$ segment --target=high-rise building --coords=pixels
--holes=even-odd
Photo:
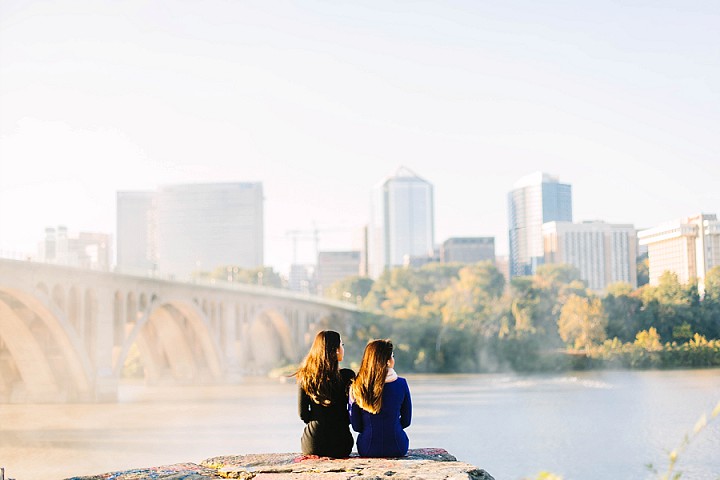
[[[157,194],[155,205],[157,267],[160,273],[182,278],[190,276],[194,271],[211,271],[220,266],[232,265],[244,268],[254,268],[263,266],[263,192],[261,183],[210,183],[202,184],[169,185],[160,188]]]
[[[117,193],[117,228],[116,232],[117,240],[117,255],[116,268],[118,272],[144,275],[153,272],[155,268],[155,258],[153,238],[154,216],[153,204],[156,193],[148,191],[122,191]]]
[[[317,268],[317,293],[321,295],[329,289],[335,282],[351,276],[359,276],[361,267],[361,251],[326,251],[318,253]]]
[[[651,285],[657,285],[662,274],[667,271],[675,273],[681,283],[687,283],[693,279],[697,279],[700,291],[704,290],[704,279],[707,271],[716,266],[720,265],[720,222],[715,214],[700,214],[671,222],[638,232],[639,244],[647,246],[649,265],[649,281]]]
[[[495,241],[494,237],[450,237],[442,244],[440,254],[440,260],[445,263],[456,262],[469,264],[487,260],[495,262]]]
[[[574,266],[579,270],[581,278],[587,283],[588,288],[599,291],[605,289],[610,283],[623,282],[635,287],[637,283],[637,240],[636,231],[633,225],[613,224],[597,221],[578,223],[553,221],[543,224],[545,263],[566,264]]]
[[[314,265],[298,264],[291,264],[289,273],[288,288],[291,290],[304,293],[310,293],[315,291],[315,271],[316,269]]]
[[[572,202],[571,185],[559,183],[558,178],[541,172],[537,172],[522,178],[515,184],[513,190],[508,194],[509,214],[509,266],[510,276],[530,275],[535,273],[537,267],[544,262],[544,251],[542,227],[543,223],[554,221],[563,221],[572,222]]]
[[[425,256],[432,256],[434,251],[434,205],[432,184],[402,166],[395,174],[383,180],[373,191],[372,205],[368,235],[369,263],[369,275],[375,279],[387,268],[402,266],[406,257]]]
[[[40,261],[55,264],[95,270],[110,271],[112,242],[111,235],[104,233],[82,232],[76,235],[69,235],[66,226],[58,226],[57,228],[51,227],[45,228],[45,240],[39,244],[38,252]]]

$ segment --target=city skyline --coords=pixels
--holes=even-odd
[[[290,5],[214,2],[199,4],[141,3],[7,2],[0,5],[0,232],[0,251],[34,252],[47,226],[64,225],[71,231],[115,232],[115,192],[155,189],[168,184],[227,181],[264,183],[266,264],[287,271],[294,247],[287,230],[319,230],[320,250],[352,249],[354,233],[368,222],[371,188],[402,164],[424,176],[435,188],[435,243],[457,236],[493,236],[498,255],[508,254],[506,195],[519,178],[536,171],[548,172],[573,186],[574,221],[599,220],[645,228],[676,218],[720,211],[720,164],[717,160],[717,127],[720,123],[720,63],[709,46],[718,44],[720,6],[712,2],[605,5],[538,4],[518,1],[500,5],[478,5],[473,2],[413,5],[381,2],[345,6],[305,1]],[[313,248],[308,240],[299,244],[308,262]]]

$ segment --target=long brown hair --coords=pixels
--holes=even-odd
[[[383,340],[373,340],[369,342],[365,348],[357,376],[352,386],[352,393],[355,400],[361,408],[373,414],[377,413],[381,410],[382,404],[382,395],[389,367],[388,365],[393,353],[393,344],[389,339]]]
[[[302,362],[295,374],[301,387],[315,403],[325,406],[331,405],[333,393],[342,383],[339,371],[338,352],[341,342],[339,332],[326,330],[318,332],[309,352]]]

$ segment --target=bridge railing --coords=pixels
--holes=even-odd
[[[0,259],[18,260],[27,261],[37,261],[36,255],[31,253],[15,250],[0,250]]]
[[[57,269],[80,270],[90,272],[94,274],[109,275],[120,277],[136,279],[140,278],[160,282],[177,285],[190,285],[223,290],[231,292],[240,292],[255,295],[272,297],[320,304],[330,307],[353,311],[360,311],[358,305],[350,299],[345,301],[330,299],[318,295],[267,286],[221,281],[223,280],[197,278],[179,279],[172,275],[149,271],[144,273],[115,271],[106,271],[78,266],[64,265],[52,262],[39,262],[30,257],[20,258],[11,258],[0,250],[0,260],[6,260],[12,262],[25,262],[46,265],[51,268]],[[14,252],[18,255],[22,252]]]

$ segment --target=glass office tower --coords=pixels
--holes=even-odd
[[[559,183],[558,178],[541,172],[537,172],[522,178],[514,185],[514,189],[508,194],[509,212],[509,269],[511,277],[534,274],[538,266],[544,263],[544,250],[542,226],[545,222],[556,221],[565,221],[572,222],[572,208],[571,185]]]
[[[387,268],[403,265],[409,257],[428,256],[433,255],[434,245],[434,207],[433,185],[405,167],[401,167],[394,175],[384,180],[373,190],[372,207],[368,237],[369,261],[369,272],[371,277],[376,278]]]

